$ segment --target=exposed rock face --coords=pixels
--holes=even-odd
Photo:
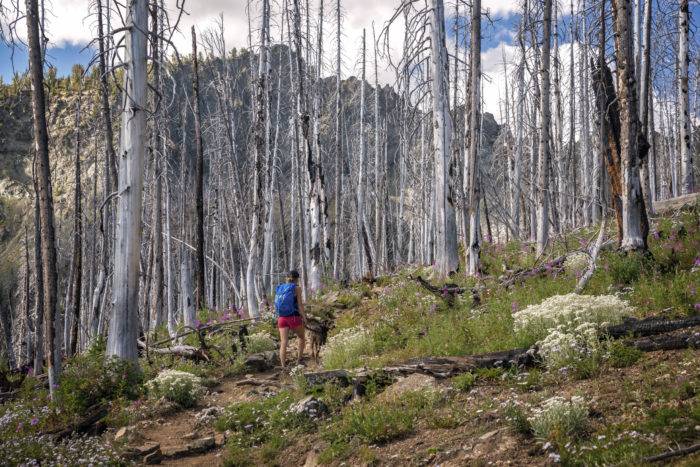
[[[431,376],[418,373],[415,373],[400,379],[390,386],[385,389],[382,393],[377,396],[380,400],[389,401],[400,397],[407,392],[429,390],[438,390],[437,380]]]
[[[317,420],[324,417],[329,414],[329,410],[326,404],[312,396],[308,396],[290,407],[290,412],[299,415],[304,415],[313,420]]]

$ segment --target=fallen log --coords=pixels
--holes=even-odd
[[[528,278],[537,276],[554,271],[557,272],[563,270],[563,265],[568,255],[567,253],[543,264],[527,270],[523,270],[516,272],[509,276],[501,280],[500,285],[506,288],[508,288],[518,283],[522,282]]]
[[[161,355],[171,355],[191,359],[197,361],[209,361],[210,359],[206,352],[202,349],[187,345],[177,345],[175,346],[155,349],[151,348],[150,352]]]
[[[82,434],[91,431],[98,423],[102,419],[108,414],[107,405],[99,404],[87,409],[88,414],[76,422],[69,425],[63,429],[48,434],[56,440],[59,441],[68,437],[74,434]],[[107,427],[103,425],[94,431],[100,431]]]
[[[696,326],[700,326],[700,316],[695,316],[687,318],[672,320],[656,317],[651,317],[641,320],[633,318],[626,318],[621,324],[609,326],[605,330],[604,334],[608,337],[615,339],[627,336],[635,337],[639,337],[655,335],[671,332],[677,330]]]
[[[542,361],[536,345],[529,348],[520,348],[461,357],[428,357],[413,359],[376,370],[362,369],[352,373],[346,370],[334,370],[306,373],[304,375],[308,384],[315,385],[331,382],[344,386],[360,383],[370,375],[378,371],[396,377],[417,373],[425,374],[440,379],[450,378],[460,374],[486,368],[527,368],[539,365]],[[608,327],[602,337],[617,339],[633,335],[637,338],[624,341],[626,345],[648,352],[663,350],[675,350],[687,348],[700,348],[700,332],[691,332],[673,335],[668,332],[700,325],[700,316],[678,320],[667,320],[660,318],[648,318],[644,320],[628,319],[622,324]]]
[[[575,293],[580,294],[585,287],[595,271],[597,258],[602,246],[605,234],[605,231],[607,223],[607,218],[603,218],[600,228],[598,236],[593,248],[589,254],[589,266],[578,282],[575,289]]]
[[[674,210],[679,210],[697,205],[700,201],[700,193],[695,193],[668,199],[654,202],[653,204],[654,210],[657,214],[663,213]]]
[[[665,351],[692,348],[700,348],[700,332],[686,332],[686,333],[666,335],[667,334],[638,338],[625,343],[644,352]]]
[[[446,284],[442,287],[438,287],[434,286],[420,276],[420,275],[414,277],[410,276],[413,279],[417,281],[420,285],[433,294],[440,298],[445,300],[449,306],[453,305],[456,295],[463,294],[467,290],[454,284]],[[478,301],[478,293],[476,296]]]
[[[209,325],[202,326],[196,329],[190,327],[188,331],[180,333],[173,337],[167,338],[153,344],[151,345],[154,347],[158,347],[165,344],[189,335],[193,333],[198,332],[213,330],[223,327],[234,325],[240,325],[243,323],[247,323],[255,320],[255,318],[244,318],[246,319],[241,319],[217,323]]]
[[[696,444],[680,449],[668,451],[654,456],[646,457],[642,460],[645,462],[652,463],[661,461],[669,459],[675,457],[688,455],[696,452],[700,451],[700,443],[696,443]]]

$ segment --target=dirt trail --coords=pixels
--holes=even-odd
[[[155,449],[155,445],[159,445],[162,456],[154,455],[154,463],[172,466],[209,466],[222,465],[224,456],[225,440],[224,435],[216,432],[213,425],[219,412],[232,403],[255,400],[275,392],[292,384],[279,366],[277,366],[271,370],[259,373],[251,373],[222,379],[219,384],[211,389],[195,408],[177,411],[157,419],[143,422],[138,425],[138,445],[144,449]],[[316,366],[305,358],[304,363],[310,371]],[[296,355],[296,348],[291,348],[291,355]],[[143,464],[144,456],[140,456],[139,462]]]
[[[162,455],[160,465],[196,466],[201,465],[220,465],[222,461],[222,452],[225,442],[224,436],[214,430],[213,424],[218,413],[217,409],[223,409],[234,402],[255,400],[267,392],[280,390],[281,367],[264,373],[248,374],[224,379],[205,396],[197,407],[178,411],[154,420],[143,422],[138,425],[139,445],[145,448],[158,444]]]

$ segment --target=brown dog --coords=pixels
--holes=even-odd
[[[305,321],[305,328],[308,334],[312,358],[313,358],[315,363],[318,363],[318,359],[320,348],[326,343],[328,332],[331,326],[325,321],[312,315],[307,315],[307,319]]]

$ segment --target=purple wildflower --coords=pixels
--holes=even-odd
[[[514,301],[511,304],[511,312],[514,313],[518,311],[519,307],[518,303]]]
[[[659,239],[660,237],[660,232],[658,230],[654,230],[652,234],[655,239]]]
[[[700,312],[700,303],[696,303],[694,306],[695,310],[699,312]]]
[[[695,258],[693,265],[696,267],[700,267],[700,256],[699,256]]]
[[[36,426],[39,422],[39,419],[37,417],[33,417],[30,421],[30,425],[32,426]]]
[[[23,422],[19,422],[17,426],[16,432],[20,432],[24,427],[24,423]]]

